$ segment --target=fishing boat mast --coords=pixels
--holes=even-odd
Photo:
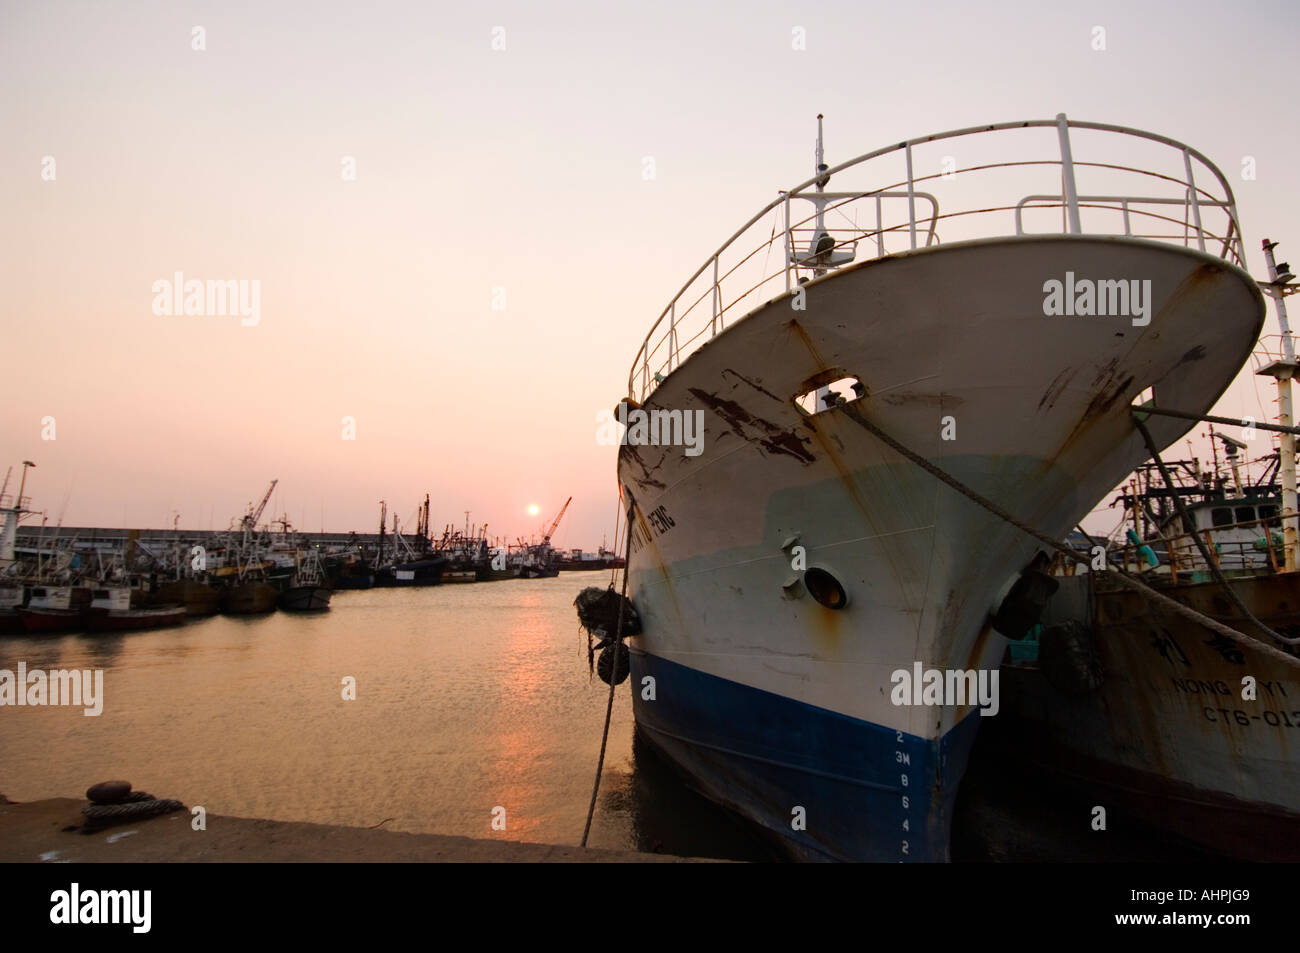
[[[1273,298],[1281,332],[1282,358],[1271,362],[1256,373],[1275,378],[1278,396],[1278,423],[1285,427],[1293,427],[1293,416],[1291,383],[1298,369],[1284,299],[1298,288],[1289,284],[1294,278],[1287,263],[1277,264],[1273,251],[1277,244],[1264,238],[1262,246],[1269,272],[1269,281],[1260,283],[1264,292]],[[1296,439],[1294,433],[1282,432],[1279,447],[1285,571],[1297,570],[1297,551],[1300,546],[1300,532],[1297,527]]]
[[[24,507],[24,495],[27,470],[36,466],[31,460],[23,460],[19,492],[12,502],[12,506],[6,507],[0,501],[0,510],[4,515],[4,522],[0,530],[0,570],[13,566],[15,559],[15,548],[18,524],[27,511]],[[9,481],[9,473],[7,471],[3,488],[0,488],[0,500],[2,500]]]
[[[837,243],[825,228],[825,212],[828,201],[849,198],[847,194],[825,192],[825,187],[830,183],[829,168],[824,159],[823,114],[817,114],[818,131],[815,152],[815,191],[806,196],[814,206],[813,234],[807,250],[801,257],[792,246],[790,252],[791,262],[813,268],[813,277],[819,277],[828,273],[829,268],[851,262],[855,256],[856,242],[848,249],[836,250]]]
[[[826,200],[824,193],[825,186],[829,183],[829,176],[823,174],[829,169],[824,160],[823,115],[819,113],[817,117],[818,131],[815,153],[815,172],[820,176],[815,183],[816,191],[812,199],[815,209],[815,237],[810,253],[822,252],[824,241],[834,247],[825,230],[824,219]],[[819,269],[815,274],[825,274],[824,269]]]

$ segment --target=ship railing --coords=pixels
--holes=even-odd
[[[1283,334],[1260,335],[1252,355],[1257,370],[1261,369],[1268,364],[1277,361],[1283,361],[1287,359],[1286,346]]]
[[[1216,526],[1211,529],[1200,529],[1197,533],[1217,567],[1224,570],[1266,570],[1277,573],[1285,564],[1282,530],[1283,519],[1300,519],[1300,513],[1286,518],[1279,514],[1271,517]],[[1167,568],[1175,583],[1180,574],[1210,571],[1191,532],[1166,537],[1152,537],[1139,544],[1126,543],[1117,550],[1118,561],[1124,570],[1138,572],[1153,568],[1141,550],[1150,547],[1163,568]],[[1251,539],[1235,540],[1216,538],[1217,534],[1236,529],[1259,530],[1260,536]]]
[[[1069,120],[1062,114],[1054,120],[1033,120],[965,128],[897,143],[853,158],[778,194],[705,260],[658,316],[641,345],[629,373],[628,396],[641,401],[699,347],[760,306],[788,296],[796,315],[805,306],[803,284],[846,265],[929,247],[944,242],[1011,236],[1058,234],[1118,236],[1164,242],[1209,253],[1246,268],[1234,195],[1224,174],[1200,152],[1171,138],[1122,126]],[[818,191],[819,179],[823,187],[833,178],[835,191]]]

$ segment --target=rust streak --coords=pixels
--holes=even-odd
[[[904,391],[891,391],[880,395],[879,400],[892,406],[901,406],[909,404],[918,404],[946,408],[960,407],[965,401],[956,395],[941,393],[935,394]]]
[[[1057,400],[1076,375],[1077,369],[1067,367],[1060,372],[1049,385],[1038,404],[1038,410],[1051,410]]]
[[[635,481],[643,490],[648,488],[662,490],[666,489],[666,483],[652,477],[651,473],[659,469],[662,465],[667,456],[666,451],[658,463],[649,468],[642,459],[635,445],[625,443],[620,449],[620,455],[627,459],[633,460],[642,471],[643,476],[639,477],[631,474],[631,479]]]
[[[764,388],[759,384],[753,381],[731,368],[727,368],[722,371],[722,376],[731,375],[760,393],[780,403],[785,403],[782,399]]]
[[[809,443],[808,439],[798,435],[791,430],[786,430],[771,422],[753,415],[736,402],[697,388],[689,388],[690,392],[726,422],[732,432],[743,439],[772,453],[791,455],[807,465],[816,459],[805,445]],[[746,432],[746,427],[758,427],[767,435],[755,438]]]

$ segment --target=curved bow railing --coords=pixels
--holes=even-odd
[[[940,241],[940,226],[947,241],[1033,234],[1115,235],[1170,242],[1217,255],[1246,268],[1234,196],[1223,173],[1201,153],[1173,139],[1122,126],[1069,120],[1062,114],[1054,120],[1036,120],[971,127],[905,141],[853,158],[784,192],[761,209],[704,262],[663,310],[646,336],[629,373],[628,396],[641,401],[693,351],[758,306],[796,292],[800,284],[849,263],[932,246]],[[1003,160],[1016,137],[1022,159]],[[830,178],[835,179],[836,191],[816,190]]]

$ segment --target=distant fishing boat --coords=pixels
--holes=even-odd
[[[20,579],[22,570],[15,557],[18,526],[23,516],[29,512],[25,507],[24,489],[27,469],[36,465],[30,461],[23,461],[23,476],[17,496],[13,497],[6,493],[13,467],[8,468],[4,481],[0,486],[0,512],[3,516],[3,521],[0,525],[0,634],[17,634],[25,631],[23,618],[19,610],[28,596]]]
[[[436,585],[440,583],[444,568],[448,565],[448,559],[440,556],[432,556],[422,559],[415,559],[397,563],[380,570],[375,577],[375,586],[425,586]]]
[[[214,584],[218,588],[220,611],[227,614],[259,614],[274,611],[277,606],[281,590],[269,582],[262,560],[253,548],[247,556],[237,553],[235,565],[220,567],[210,574]]]
[[[38,585],[30,588],[28,602],[18,610],[25,631],[29,633],[58,633],[78,631],[84,628],[83,612],[91,604],[91,589],[80,586],[68,586]]]
[[[559,569],[553,566],[537,566],[525,565],[520,567],[517,573],[518,577],[524,579],[531,579],[554,578],[559,575]]]
[[[170,605],[181,605],[188,617],[201,617],[213,615],[219,612],[221,607],[222,590],[198,578],[182,578],[161,583],[152,595],[151,604],[158,607]]]
[[[124,587],[91,589],[91,603],[84,612],[85,629],[96,632],[142,630],[182,624],[186,617],[186,609],[183,605],[132,607],[132,589]]]
[[[515,573],[519,578],[528,579],[553,578],[559,576],[558,554],[547,543],[539,545],[526,545],[510,555],[515,567]]]
[[[452,561],[448,554],[436,551],[430,552],[427,535],[428,501],[427,495],[417,518],[418,528],[415,547],[402,535],[397,514],[393,514],[391,533],[386,536],[387,503],[380,500],[381,510],[377,552],[371,565],[373,586],[380,587],[430,586],[439,584],[444,570]]]
[[[560,574],[560,554],[551,546],[551,540],[573,498],[569,497],[547,529],[543,532],[541,543],[525,543],[521,540],[516,557],[518,561],[518,574],[521,579],[555,578]]]
[[[375,579],[373,575],[366,573],[342,573],[334,577],[333,581],[335,589],[368,589],[374,587]]]
[[[277,588],[261,578],[246,577],[243,581],[232,582],[222,593],[222,613],[240,615],[269,613],[277,608],[280,592]]]
[[[625,563],[622,557],[606,548],[603,542],[596,553],[575,549],[560,554],[557,563],[557,568],[561,571],[593,571],[617,568],[623,568]]]
[[[1264,317],[1261,294],[1246,270],[1232,190],[1222,172],[1196,150],[1159,135],[1063,117],[987,125],[895,142],[832,168],[823,163],[820,121],[814,177],[778,195],[705,261],[659,316],[632,363],[617,438],[620,494],[631,512],[628,587],[643,630],[629,641],[636,723],[696,789],[757,824],[794,857],[812,860],[947,860],[955,795],[981,718],[974,698],[952,696],[935,705],[892,691],[913,672],[983,673],[999,666],[1006,642],[1036,612],[1019,581],[1033,578],[1037,541],[921,467],[921,460],[1050,538],[1060,538],[1147,456],[1129,409],[1149,389],[1158,405],[1204,415],[1247,359]],[[1183,435],[1191,422],[1162,417],[1149,425],[1161,448]],[[1134,168],[1133,154],[1168,160]],[[953,157],[978,156],[978,163],[961,169]]]
[[[257,507],[250,505],[249,510],[240,520],[238,538],[232,533],[228,535],[226,548],[234,564],[223,566],[211,573],[214,582],[222,587],[221,608],[224,613],[242,615],[267,613],[276,610],[281,590],[270,582],[268,573],[277,568],[277,563],[265,556],[263,540],[257,529],[257,523],[279,481],[273,479]]]
[[[507,558],[504,565],[500,569],[493,565],[490,559],[487,565],[478,567],[475,571],[476,579],[480,581],[498,581],[521,578],[533,578],[526,573],[523,566]]]
[[[319,556],[315,549],[310,549],[304,556],[299,552],[296,562],[296,568],[289,585],[279,596],[279,605],[281,609],[292,611],[319,611],[328,609],[332,593],[326,582],[325,575],[321,567]]]
[[[18,493],[16,497],[12,497],[6,492],[12,472],[12,467],[8,468],[3,482],[0,486],[0,512],[4,518],[0,526],[0,576],[11,576],[21,568],[17,565],[15,549],[19,524],[24,516],[32,512],[25,506],[26,500],[24,494],[27,470],[36,466],[32,461],[24,460],[22,464],[23,469]]]
[[[345,553],[331,555],[325,562],[327,574],[334,589],[367,589],[373,587],[375,582],[370,563],[360,552],[360,547],[354,544],[354,548]]]
[[[445,527],[442,536],[433,543],[432,556],[445,560],[445,565],[441,570],[440,581],[444,583],[457,583],[471,581],[485,581],[518,577],[517,567],[498,563],[494,567],[494,560],[504,560],[505,552],[501,547],[492,547],[489,543],[486,524],[481,527],[470,525],[467,512],[464,530],[457,530],[449,525]]]
[[[22,618],[18,611],[23,602],[25,593],[22,586],[7,584],[0,584],[0,634],[14,634],[23,632]]]

